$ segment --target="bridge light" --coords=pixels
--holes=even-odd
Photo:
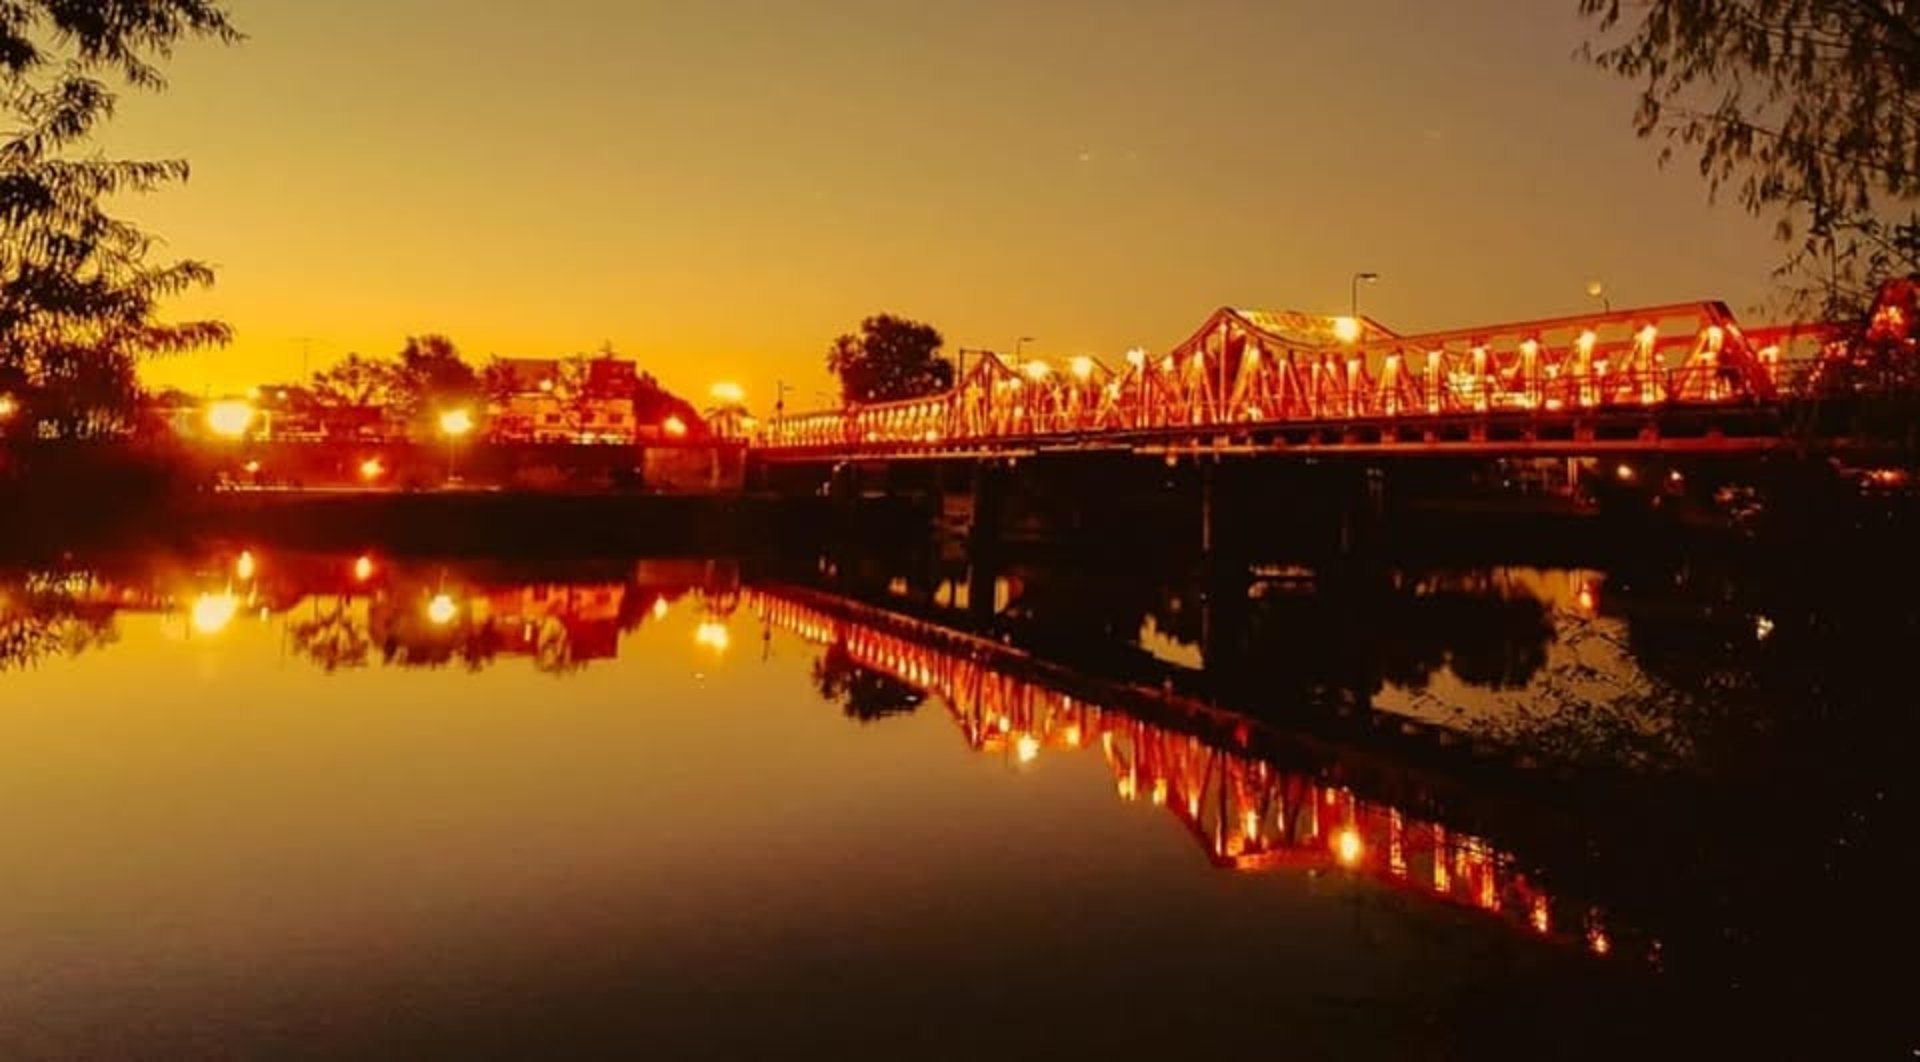
[[[1350,826],[1338,831],[1334,839],[1335,854],[1340,863],[1349,867],[1357,865],[1364,855],[1364,847],[1357,829]]]
[[[696,629],[694,641],[697,645],[712,649],[717,653],[724,653],[731,645],[730,631],[724,623],[709,620],[701,622]]]
[[[445,593],[435,595],[429,602],[426,612],[428,620],[436,626],[447,626],[457,617],[459,609],[457,604],[451,596]]]
[[[1258,812],[1252,809],[1248,809],[1243,814],[1242,831],[1246,840],[1250,842],[1257,840],[1259,831],[1259,817]]]
[[[1162,371],[1170,374],[1174,372],[1177,367],[1175,359],[1172,354],[1167,354],[1161,363],[1161,367]]]
[[[1520,350],[1523,356],[1530,359],[1537,357],[1540,348],[1540,344],[1536,339],[1528,338],[1520,343]]]
[[[1637,332],[1637,340],[1642,346],[1650,348],[1658,338],[1658,328],[1652,324],[1648,324]]]
[[[1773,620],[1763,614],[1755,618],[1755,636],[1757,641],[1764,641],[1768,639],[1776,628]]]
[[[1344,316],[1333,319],[1333,330],[1336,337],[1342,343],[1355,343],[1362,335],[1362,325],[1359,319],[1353,316]]]
[[[1015,742],[1017,760],[1023,764],[1031,763],[1036,760],[1041,750],[1041,743],[1034,735],[1022,733]]]
[[[1023,370],[1027,377],[1036,381],[1043,381],[1051,374],[1051,367],[1043,361],[1034,360],[1028,362],[1024,365]]]
[[[1092,358],[1083,355],[1074,357],[1071,362],[1071,370],[1074,376],[1083,381],[1088,380],[1093,373],[1094,365]]]
[[[362,555],[355,560],[352,570],[352,574],[355,581],[364,583],[370,580],[375,573],[376,568],[373,559],[367,555]]]
[[[379,457],[371,457],[361,462],[359,466],[359,473],[362,478],[370,482],[378,480],[385,474],[385,465]]]
[[[1624,483],[1631,483],[1635,481],[1637,477],[1637,472],[1630,464],[1622,463],[1616,467],[1616,475],[1619,480]]]
[[[1577,348],[1583,358],[1590,358],[1597,342],[1597,335],[1593,330],[1589,329],[1581,332],[1576,341]]]
[[[257,573],[257,561],[253,553],[248,550],[243,550],[239,555],[235,563],[235,576],[242,581],[251,581]]]
[[[1704,332],[1708,346],[1716,351],[1724,344],[1725,334],[1724,329],[1717,325],[1711,325]]]
[[[1535,931],[1542,934],[1548,933],[1550,928],[1550,914],[1546,898],[1537,896],[1532,901],[1529,921]]]
[[[1144,366],[1146,359],[1146,352],[1140,348],[1134,348],[1127,351],[1125,357],[1127,362],[1135,368],[1140,368]]]
[[[661,427],[664,434],[672,438],[681,438],[687,436],[688,430],[686,422],[677,415],[669,415],[662,423]]]

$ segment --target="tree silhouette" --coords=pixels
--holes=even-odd
[[[350,353],[343,360],[328,368],[315,373],[312,382],[312,391],[318,402],[335,407],[365,407],[387,404],[392,401],[398,380],[398,372],[393,364],[367,358],[357,353]]]
[[[443,334],[409,337],[398,356],[393,378],[392,396],[396,405],[409,420],[430,419],[443,409],[459,406],[475,406],[484,401],[485,393],[479,374],[463,360],[454,342]]]
[[[953,363],[937,356],[945,340],[932,326],[882,313],[863,320],[859,335],[847,334],[836,337],[827,354],[827,367],[840,378],[843,399],[849,402],[874,402],[911,398],[947,390],[954,384]]]
[[[924,692],[880,673],[859,665],[854,661],[843,643],[836,642],[825,651],[811,669],[814,686],[824,700],[841,705],[845,716],[865,724],[878,721],[893,715],[912,713],[925,699]]]
[[[1797,298],[1838,321],[1864,310],[1877,277],[1920,268],[1920,124],[1920,25],[1906,0],[1652,0],[1626,8],[1619,0],[1581,0],[1580,10],[1597,24],[1604,39],[1624,27],[1625,35],[1588,52],[1600,66],[1641,83],[1643,96],[1634,122],[1640,135],[1666,138],[1663,160],[1677,149],[1692,154],[1713,191],[1731,187],[1747,211],[1775,215],[1782,239],[1799,239],[1779,272],[1798,278]]]
[[[116,0],[112,3],[75,3],[68,0],[16,0],[0,4],[0,107],[11,126],[0,146],[0,381],[23,407],[29,435],[79,437],[121,433],[133,428],[140,392],[134,368],[142,357],[184,351],[228,340],[230,330],[215,321],[165,323],[156,316],[161,300],[212,282],[211,269],[197,261],[151,262],[154,239],[108,211],[105,204],[113,196],[146,193],[189,176],[186,162],[110,160],[78,153],[80,146],[112,112],[117,98],[103,76],[146,90],[165,86],[154,60],[166,57],[177,42],[193,37],[238,40],[221,4],[208,0]]]

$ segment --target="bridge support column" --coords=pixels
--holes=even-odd
[[[996,594],[999,559],[1000,531],[1008,487],[1009,471],[996,461],[984,460],[976,463],[972,470],[972,510],[967,531],[968,587],[968,612],[978,621],[990,620],[996,613]]]

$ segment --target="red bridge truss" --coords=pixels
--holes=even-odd
[[[1126,802],[1143,801],[1170,814],[1216,867],[1243,872],[1287,867],[1359,873],[1426,897],[1502,916],[1535,934],[1576,942],[1602,955],[1615,946],[1597,909],[1556,899],[1516,867],[1514,858],[1483,838],[1455,830],[1311,775],[1282,770],[1251,752],[1251,721],[1196,703],[1184,707],[1227,738],[1222,742],[1157,724],[1014,673],[1002,657],[1018,652],[980,641],[969,651],[965,636],[915,620],[800,591],[752,591],[747,599],[763,622],[821,646],[841,646],[854,663],[936,697],[943,703],[971,749],[1027,765],[1047,753],[1099,749],[1113,775],[1117,796]]]
[[[1109,446],[1138,449],[1241,446],[1427,447],[1434,449],[1762,448],[1778,442],[1780,404],[1805,390],[1829,355],[1831,328],[1801,325],[1743,330],[1719,302],[1697,302],[1400,336],[1368,319],[1232,309],[1219,309],[1189,339],[1162,355],[1133,350],[1117,365],[1090,357],[1016,364],[990,352],[977,357],[945,395],[779,418],[754,441],[755,452],[769,459],[946,456]]]

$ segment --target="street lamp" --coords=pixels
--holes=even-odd
[[[1611,313],[1611,306],[1602,281],[1596,279],[1590,281],[1585,288],[1588,296],[1602,301],[1603,312]]]
[[[1358,309],[1358,289],[1361,283],[1374,283],[1380,280],[1380,274],[1373,272],[1358,272],[1352,275],[1350,286],[1350,314],[1357,323],[1360,319]]]
[[[1023,351],[1024,344],[1028,342],[1036,342],[1035,337],[1027,336],[1023,336],[1016,339],[1016,348],[1014,358],[1015,364],[1020,364]]]
[[[439,428],[448,441],[448,483],[456,481],[456,459],[459,440],[473,431],[475,426],[474,417],[465,407],[444,411],[439,418]]]

